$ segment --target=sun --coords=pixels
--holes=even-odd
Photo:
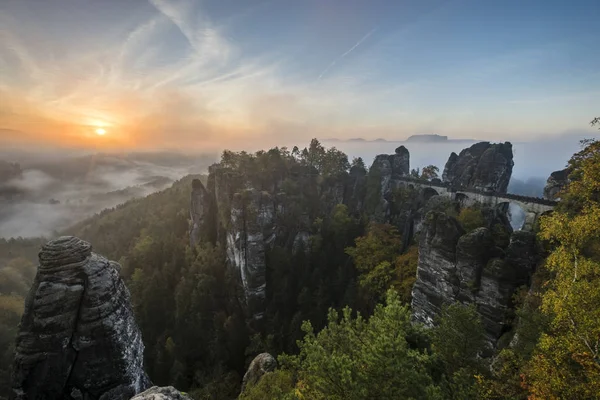
[[[96,130],[95,128],[95,133],[98,135],[102,136],[106,134],[106,130],[102,128],[97,128]]]

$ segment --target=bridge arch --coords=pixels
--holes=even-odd
[[[508,199],[496,203],[496,208],[497,212],[500,212],[506,215],[514,231],[525,229],[529,218],[533,218],[533,221],[529,221],[531,223],[536,220],[536,215],[530,216],[526,209],[518,202],[512,201]]]
[[[468,207],[470,204],[470,200],[468,195],[464,193],[460,192],[457,192],[454,197],[455,201],[457,201],[461,207]]]
[[[431,187],[424,187],[422,193],[422,195],[424,203],[426,203],[431,197],[439,195],[439,192]]]

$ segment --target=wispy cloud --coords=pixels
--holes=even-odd
[[[366,34],[357,42],[349,49],[334,60],[321,72],[318,78],[318,80],[322,79],[328,71],[336,65],[336,63],[348,55],[358,47],[364,42],[375,32],[377,28],[374,28]]]
[[[60,25],[49,17],[34,26],[20,23],[27,15],[26,8],[2,9],[0,16],[0,129],[29,132],[28,138],[80,145],[203,147],[213,143],[255,144],[267,139],[275,141],[287,136],[302,141],[315,136],[404,136],[425,128],[449,135],[470,135],[480,127],[510,120],[504,110],[513,109],[508,102],[523,104],[523,111],[543,109],[536,104],[547,101],[546,93],[554,94],[552,90],[531,91],[528,85],[497,98],[503,87],[488,82],[508,74],[519,77],[521,72],[538,68],[555,52],[538,49],[523,53],[505,52],[490,59],[488,54],[448,63],[434,62],[436,51],[410,42],[436,25],[435,14],[422,26],[423,19],[411,23],[409,30],[392,30],[381,22],[366,33],[355,31],[351,46],[332,52],[330,42],[317,49],[311,39],[293,29],[280,37],[269,37],[262,28],[266,13],[276,6],[275,2],[239,10],[240,18],[234,14],[211,18],[199,0],[149,0],[129,15],[116,8],[110,24],[98,23],[93,13],[89,20],[74,21],[51,35],[44,34]],[[95,136],[89,126],[100,122],[107,125],[108,134],[101,138]],[[349,35],[347,27],[330,27],[328,20],[326,29],[338,29],[337,35]],[[569,97],[571,108],[589,100]],[[486,97],[486,104],[474,103],[475,96]],[[418,67],[419,57],[424,59],[430,69]],[[323,55],[339,53],[332,61]],[[343,73],[332,73],[343,65]],[[82,40],[67,40],[80,35]],[[590,83],[589,91],[598,89]]]

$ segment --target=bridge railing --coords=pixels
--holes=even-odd
[[[556,206],[559,202],[543,198],[526,196],[508,193],[504,193],[492,191],[486,191],[454,185],[448,182],[434,182],[412,177],[403,176],[401,177],[395,177],[395,179],[423,186],[430,186],[444,188],[451,192],[463,192],[476,194],[491,197],[496,197],[514,200],[529,203],[533,203],[550,206]]]

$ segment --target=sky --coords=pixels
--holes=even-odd
[[[588,124],[600,111],[600,22],[600,0],[581,0],[301,0],[0,0],[0,146],[39,148],[50,147],[112,149],[200,149],[270,145],[291,141],[306,142],[312,138],[354,138],[398,140],[414,134],[436,133],[456,138],[522,141],[573,134],[593,136],[599,132]]]

